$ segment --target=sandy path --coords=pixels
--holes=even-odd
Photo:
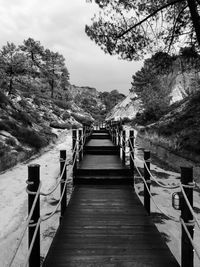
[[[27,169],[27,163],[17,165],[13,168],[5,172],[0,175],[0,212],[1,216],[0,225],[0,267],[4,267],[9,266],[8,263],[15,249],[17,240],[20,235],[22,229],[21,224],[25,219],[27,215],[27,195],[26,191]],[[48,192],[56,183],[59,173],[59,150],[66,149],[69,159],[71,155],[71,131],[62,131],[56,144],[51,145],[44,150],[47,150],[40,155],[34,156],[34,159],[29,160],[28,164],[34,164],[36,163],[41,165],[40,170],[40,174],[42,185],[41,191]],[[59,220],[58,213],[48,221],[41,224],[41,232],[42,244],[41,248],[42,256],[45,254],[51,241],[51,238],[57,228]],[[60,188],[58,187],[54,194],[48,197],[41,197],[41,214],[43,215],[52,211],[60,193]],[[20,267],[27,253],[27,236],[26,236],[12,266]]]

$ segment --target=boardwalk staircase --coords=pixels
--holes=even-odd
[[[157,229],[152,222],[150,218],[136,195],[132,186],[133,180],[131,173],[130,168],[123,163],[120,158],[120,146],[113,145],[109,132],[105,129],[100,129],[93,132],[84,147],[83,158],[78,164],[74,174],[74,190],[69,204],[62,219],[61,224],[45,260],[43,267],[104,267],[145,267],[149,266],[154,267],[172,267],[179,266],[177,262],[166,245]]]

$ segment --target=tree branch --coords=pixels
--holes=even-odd
[[[178,14],[178,15],[175,20],[174,23],[174,24],[171,37],[170,43],[168,49],[168,54],[169,52],[174,39],[175,35],[174,35],[176,28],[177,23],[179,18],[182,13],[187,7],[187,5],[183,7]]]
[[[130,31],[140,25],[147,20],[159,12],[166,8],[179,2],[183,2],[185,0],[175,0],[175,1],[168,3],[165,5],[159,8],[146,17],[142,20],[135,24],[125,31],[116,37],[118,38],[118,39],[122,37]]]

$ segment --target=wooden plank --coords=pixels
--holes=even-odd
[[[91,141],[90,139],[86,145],[87,147],[92,146],[102,147],[104,146],[115,147],[111,140],[107,139],[91,139]]]
[[[45,267],[62,267],[66,266],[71,267],[112,267],[116,266],[123,267],[172,267],[179,266],[175,259],[168,248],[157,229],[147,214],[135,193],[130,185],[124,185],[127,180],[131,185],[132,179],[129,169],[123,165],[118,155],[114,155],[114,152],[119,152],[119,148],[115,147],[109,139],[102,139],[102,136],[105,131],[94,131],[93,135],[99,139],[92,139],[87,143],[85,153],[92,153],[95,155],[85,154],[83,159],[79,166],[74,183],[84,181],[85,185],[76,185],[70,202],[58,231],[43,265]],[[107,184],[108,180],[117,184],[111,185]],[[88,184],[93,181],[93,185]],[[100,180],[103,184],[98,184]]]
[[[121,161],[118,155],[85,155],[79,166],[79,169],[105,169],[109,170],[120,169],[124,169],[124,166]]]
[[[59,230],[54,240],[43,267],[82,266],[91,266],[95,267],[100,266],[136,266],[169,267],[179,266],[155,227],[146,213],[142,205],[130,186],[121,186],[113,185],[107,186],[103,185],[93,186],[84,185],[75,187],[73,195]]]

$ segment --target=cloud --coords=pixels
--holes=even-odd
[[[131,82],[131,77],[140,67],[142,63],[126,62],[119,60],[115,57],[108,56],[88,38],[84,32],[85,24],[90,23],[90,19],[98,9],[95,4],[87,4],[85,0],[14,0],[4,1],[6,0],[0,0],[0,14],[1,36],[1,46],[5,44],[7,41],[19,44],[29,37],[33,38],[40,41],[42,45],[63,54],[66,59],[66,64],[70,72],[71,82],[78,85],[86,85],[93,86],[100,90],[110,90],[117,89],[127,93]]]

